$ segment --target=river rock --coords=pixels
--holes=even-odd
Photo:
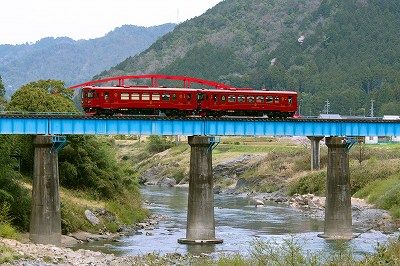
[[[70,236],[78,240],[87,242],[90,241],[96,241],[106,239],[110,238],[109,237],[105,235],[93,234],[86,232],[82,231],[78,231],[78,232],[71,233]]]
[[[213,188],[213,193],[216,194],[221,194],[222,192],[222,187],[218,185]]]
[[[81,242],[83,241],[80,241],[73,237],[65,235],[62,235],[61,238],[61,246],[64,247],[72,247],[76,245]]]
[[[264,204],[264,202],[262,198],[258,198],[254,197],[255,198],[250,198],[250,204],[255,206],[255,207],[259,206],[263,206]]]
[[[176,184],[176,180],[172,178],[164,177],[166,178],[163,178],[157,182],[157,185],[165,187],[174,187]]]
[[[248,169],[253,166],[251,162],[251,160],[252,160],[258,156],[259,155],[254,155],[244,154],[229,160],[221,162],[213,167],[213,175],[216,177],[232,178],[235,179],[242,174]]]
[[[148,185],[153,185],[157,184],[160,173],[164,172],[167,167],[167,166],[159,164],[150,168],[143,172],[139,178],[140,178],[140,183]]]
[[[84,213],[88,221],[94,225],[98,225],[100,222],[100,221],[93,212],[89,210],[85,210],[85,212]]]

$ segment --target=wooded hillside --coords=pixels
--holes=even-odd
[[[177,26],[174,31],[166,35],[141,54],[127,59],[109,70],[102,73],[96,77],[130,73],[151,73],[156,72],[194,76],[229,83],[235,86],[248,86],[258,88],[267,87],[274,90],[298,90],[301,94],[301,110],[303,115],[316,115],[324,111],[325,102],[329,100],[331,113],[339,113],[345,115],[369,115],[371,100],[374,100],[375,115],[400,114],[400,39],[397,35],[400,31],[400,6],[396,0],[273,0],[269,1],[255,0],[225,0],[202,15]]]

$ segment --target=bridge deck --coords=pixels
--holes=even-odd
[[[109,135],[184,135],[188,136],[193,135],[243,136],[400,136],[400,120],[381,120],[375,119],[345,120],[300,119],[272,120],[261,118],[204,118],[198,117],[178,118],[134,116],[126,117],[88,117],[76,115],[0,115],[0,134],[36,134],[57,135],[80,134]]]

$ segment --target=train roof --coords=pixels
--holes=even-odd
[[[176,91],[178,90],[182,92],[186,92],[201,91],[203,90],[208,91],[214,93],[227,93],[232,92],[241,93],[245,94],[250,92],[253,93],[260,93],[284,94],[297,95],[297,92],[293,91],[278,91],[262,90],[258,90],[250,88],[238,88],[222,89],[192,88],[183,88],[159,87],[137,86],[129,86],[124,87],[114,86],[106,87],[90,86],[86,86],[82,88],[85,89],[108,90],[116,90],[114,89],[123,90],[127,90],[132,89],[130,90],[138,89],[136,90],[148,89],[158,91]]]

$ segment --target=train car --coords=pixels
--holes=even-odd
[[[88,86],[82,88],[82,106],[86,114],[93,115],[133,114],[138,115],[157,115],[161,114],[182,116],[194,114],[198,107],[198,102],[196,98],[197,91],[193,89],[173,88],[165,88],[138,86],[132,87],[98,87]]]
[[[111,87],[84,86],[82,90],[82,106],[85,112],[89,115],[104,115],[123,114],[146,115],[155,115],[164,114],[168,116],[188,116],[193,115],[222,117],[223,116],[257,116],[280,117],[284,118],[293,116],[297,110],[297,93],[289,91],[271,91],[229,88],[207,89],[181,88],[168,88],[145,86],[135,86],[127,87],[123,86]]]
[[[201,102],[201,109],[205,111],[206,115],[219,116],[257,116],[280,117],[284,118],[293,116],[297,110],[297,93],[288,91],[270,91],[247,89],[236,89],[220,90],[205,90],[204,93],[206,95],[205,99]]]

